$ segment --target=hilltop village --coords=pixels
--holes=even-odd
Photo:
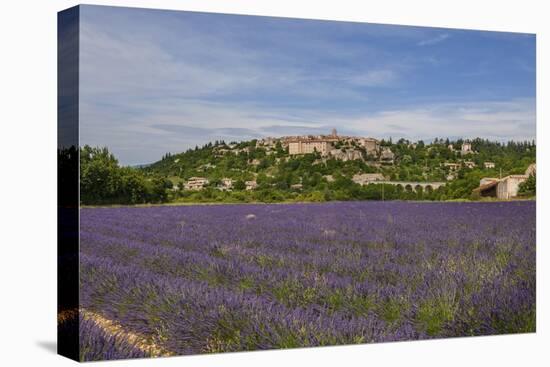
[[[511,142],[503,144],[480,139],[464,140],[436,139],[428,144],[421,141],[413,142],[403,139],[396,142],[368,137],[338,135],[335,129],[328,135],[314,135],[270,137],[241,142],[218,141],[178,154],[167,153],[160,161],[143,168],[144,174],[165,177],[167,190],[171,200],[182,201],[315,201],[361,199],[410,199],[431,200],[499,198],[506,199],[534,195],[534,191],[523,188],[530,177],[535,175],[536,147],[534,142]]]

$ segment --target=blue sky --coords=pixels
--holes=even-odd
[[[330,132],[335,127],[341,134],[430,140],[436,137],[481,137],[499,141],[534,139],[536,128],[535,103],[535,35],[526,34],[356,23],[93,6],[81,6],[80,34],[80,143],[110,147],[122,164],[138,164],[156,161],[166,152],[177,152],[218,139],[245,140],[258,137]]]

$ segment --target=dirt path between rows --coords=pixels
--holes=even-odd
[[[144,352],[151,355],[153,357],[159,357],[174,356],[175,354],[150,340],[143,335],[125,330],[120,324],[115,321],[108,319],[97,313],[81,308],[80,309],[80,313],[85,319],[89,319],[93,321],[109,335],[118,338],[120,338]]]

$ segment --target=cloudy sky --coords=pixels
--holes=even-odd
[[[166,152],[177,152],[215,140],[246,140],[258,137],[330,132],[333,127],[341,134],[430,140],[436,137],[482,137],[500,141],[535,139],[535,35],[293,19],[91,6],[80,6],[80,143],[109,147],[122,164],[138,164],[156,161]]]

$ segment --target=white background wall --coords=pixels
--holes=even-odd
[[[76,1],[54,0],[30,1],[2,1],[0,16],[0,66],[1,105],[0,112],[0,273],[0,365],[8,366],[27,365],[69,365],[74,363],[55,354],[56,324],[56,11],[75,5]],[[549,160],[547,147],[550,116],[549,103],[550,34],[544,1],[493,1],[389,0],[372,2],[342,0],[327,2],[269,0],[257,1],[173,0],[89,1],[95,4],[118,5],[309,18],[525,32],[537,33],[538,121],[538,199],[537,334],[508,336],[465,338],[430,341],[335,347],[282,351],[242,353],[172,358],[154,361],[157,366],[230,366],[289,365],[340,366],[350,364],[425,366],[539,366],[548,363],[547,345],[550,340],[550,327],[548,227],[541,224],[548,219],[548,194],[539,190],[548,184],[547,164]],[[150,366],[150,360],[107,362],[103,366]]]

